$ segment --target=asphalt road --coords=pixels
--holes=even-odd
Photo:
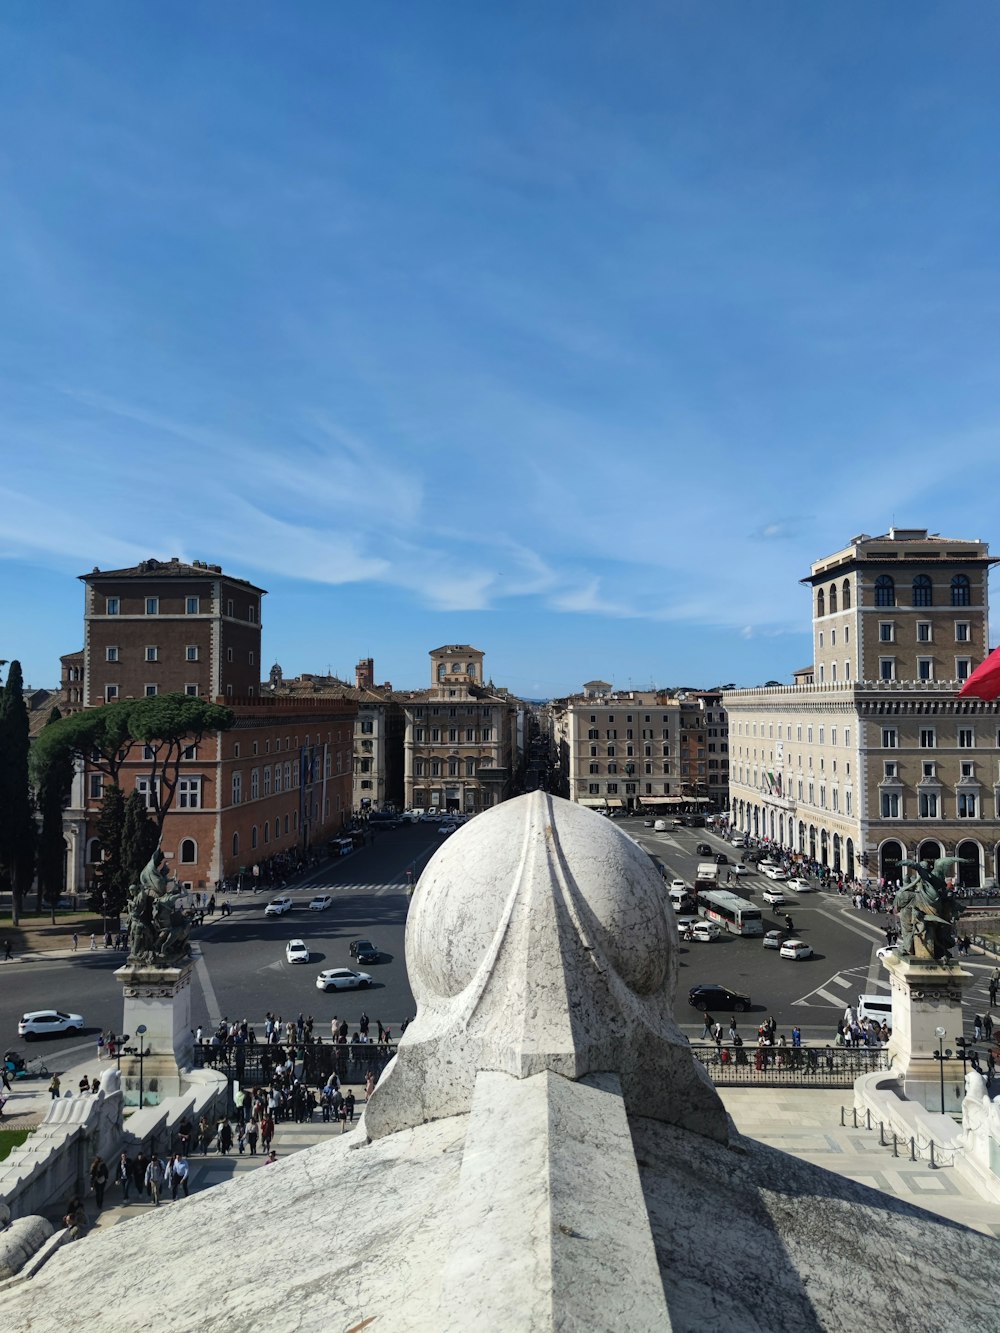
[[[233,895],[231,916],[211,918],[194,936],[198,959],[192,991],[192,1024],[246,1017],[259,1025],[268,1009],[287,1018],[311,1013],[325,1036],[334,1013],[354,1028],[363,1009],[398,1033],[401,1022],[416,1013],[404,962],[405,919],[409,903],[406,873],[410,867],[416,878],[441,841],[436,824],[421,824],[380,832],[372,845],[330,863],[286,891],[298,904],[289,915],[267,919],[262,911],[273,894]],[[875,949],[885,942],[880,919],[858,912],[834,892],[794,896],[775,914],[762,902],[763,875],[742,878],[738,889],[765,910],[765,929],[781,926],[785,910],[793,916],[796,934],[814,947],[814,958],[793,963],[762,947],[759,939],[724,936],[712,943],[680,945],[676,1018],[691,1038],[702,1033],[702,1017],[687,1004],[687,991],[695,984],[713,981],[750,995],[754,1007],[740,1022],[745,1033],[771,1012],[787,1034],[797,1022],[807,1040],[829,1040],[847,1003],[856,1004],[858,993],[888,990]],[[31,1053],[67,1062],[89,1049],[101,1028],[121,1029],[122,993],[112,974],[123,956],[101,949],[40,961],[0,964],[0,1042],[21,1047],[15,1021],[27,1009],[57,1007],[81,1013],[88,1023],[85,1039],[54,1038],[32,1044]],[[639,820],[614,821],[661,860],[670,875],[692,882],[699,856],[695,844],[707,842],[736,862],[741,853],[705,830],[680,829],[656,835]],[[348,952],[351,939],[369,937],[382,950],[382,962],[361,968],[375,978],[371,990],[325,993],[316,989],[315,978],[322,968],[354,965]],[[979,979],[970,996],[969,1013],[986,1011],[986,981],[993,964],[970,962]],[[304,938],[312,953],[309,965],[287,964],[283,949],[290,938]],[[310,896],[329,891],[335,904],[322,914],[305,910]]]

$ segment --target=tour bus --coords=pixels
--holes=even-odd
[[[700,916],[716,923],[732,934],[747,936],[764,936],[762,910],[736,894],[726,891],[698,892],[698,911]]]

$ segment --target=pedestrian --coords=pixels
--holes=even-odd
[[[227,1118],[220,1118],[218,1126],[218,1150],[220,1154],[227,1155],[232,1147],[233,1141],[232,1129]]]
[[[55,1074],[52,1078],[49,1085],[50,1098],[54,1101],[60,1097],[61,1081],[59,1075]]]
[[[164,1183],[165,1173],[164,1163],[154,1154],[150,1160],[145,1172],[145,1182],[147,1190],[155,1205],[159,1207],[160,1199],[160,1192]]]
[[[372,1070],[369,1070],[366,1077],[365,1086],[365,1099],[367,1104],[375,1088],[375,1078]]]
[[[130,1189],[133,1183],[133,1162],[128,1158],[127,1152],[123,1150],[115,1170],[115,1182],[122,1188],[123,1204],[128,1204]]]
[[[5,939],[4,944],[4,961],[12,960],[13,957],[9,939]]]
[[[353,1092],[349,1090],[344,1101],[344,1106],[347,1118],[352,1124],[354,1120],[355,1100]]]
[[[260,1131],[257,1119],[251,1119],[246,1132],[247,1143],[249,1144],[250,1155],[257,1155],[257,1144]]]
[[[179,1155],[174,1154],[167,1169],[167,1182],[170,1187],[172,1200],[176,1201],[179,1192],[183,1191],[184,1197],[188,1197],[189,1189],[188,1181],[189,1169],[187,1161]]]
[[[85,1095],[90,1093],[90,1081],[88,1076],[84,1074],[79,1081],[78,1088],[80,1095]]]
[[[94,1158],[90,1168],[90,1175],[91,1187],[94,1193],[96,1205],[99,1210],[103,1207],[104,1192],[109,1176],[108,1169],[101,1156],[97,1154]]]
[[[79,937],[78,932],[74,931],[72,934],[72,951],[75,952],[78,950]]]
[[[989,1010],[984,1017],[983,1022],[983,1032],[987,1040],[991,1040],[993,1031],[993,1019],[992,1014]]]
[[[105,1040],[105,1034],[102,1030],[98,1035],[97,1040],[97,1057],[99,1061],[104,1058],[106,1041]]]
[[[276,1162],[276,1151],[272,1149],[268,1153],[263,1164],[270,1164]]]
[[[90,938],[90,951],[96,951],[97,947],[96,938],[96,933],[92,932]]]
[[[81,1201],[76,1197],[72,1197],[67,1203],[67,1211],[63,1218],[63,1224],[67,1231],[70,1240],[75,1240],[81,1237],[87,1231],[88,1223]]]
[[[973,1031],[974,1041],[978,1043],[982,1040],[983,1032],[983,1020],[980,1015],[976,1015],[974,1019],[974,1024]]]

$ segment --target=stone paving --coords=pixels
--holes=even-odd
[[[891,1146],[881,1146],[877,1129],[852,1128],[850,1113],[854,1100],[850,1090],[718,1088],[727,1109],[741,1133],[825,1169],[891,1195],[996,1238],[1000,1238],[1000,1206],[985,1198],[947,1166],[932,1168],[926,1160],[911,1161],[902,1143],[895,1158]],[[847,1127],[840,1127],[840,1107],[846,1108]]]

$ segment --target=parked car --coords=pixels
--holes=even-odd
[[[333,897],[328,894],[315,896],[311,899],[308,905],[309,910],[314,911],[322,911],[327,909],[333,905]]]
[[[764,901],[772,905],[784,905],[785,901],[785,897],[781,890],[768,886],[763,891],[762,897]]]
[[[789,878],[786,882],[786,887],[790,890],[798,894],[813,892],[817,890],[816,885],[800,877]]]
[[[310,960],[310,952],[302,939],[294,939],[289,941],[286,947],[286,961],[289,963],[308,963]]]
[[[714,922],[700,920],[691,927],[691,938],[696,942],[713,942],[721,937],[722,931]]]
[[[82,1016],[61,1011],[48,1010],[26,1012],[18,1022],[18,1035],[26,1041],[52,1034],[58,1034],[73,1031],[83,1031],[85,1024]]]
[[[360,963],[372,964],[379,961],[381,957],[381,952],[378,947],[368,940],[362,939],[356,939],[350,943],[350,955]]]
[[[784,940],[784,931],[780,930],[772,930],[765,933],[762,942],[764,949],[779,950]]]
[[[315,983],[317,988],[327,992],[334,990],[364,988],[371,987],[372,979],[369,974],[352,970],[348,968],[335,968],[323,971],[319,974]]]
[[[264,910],[265,916],[273,916],[285,914],[291,910],[293,906],[293,901],[289,896],[275,898],[267,904]]]
[[[783,942],[780,947],[779,956],[784,959],[799,960],[811,958],[813,953],[811,946],[803,941],[796,939],[790,939]]]
[[[713,983],[706,983],[692,987],[689,992],[689,1005],[703,1012],[713,1009],[726,1010],[734,1012],[743,1012],[751,1008],[750,996],[735,992],[719,984]]]

